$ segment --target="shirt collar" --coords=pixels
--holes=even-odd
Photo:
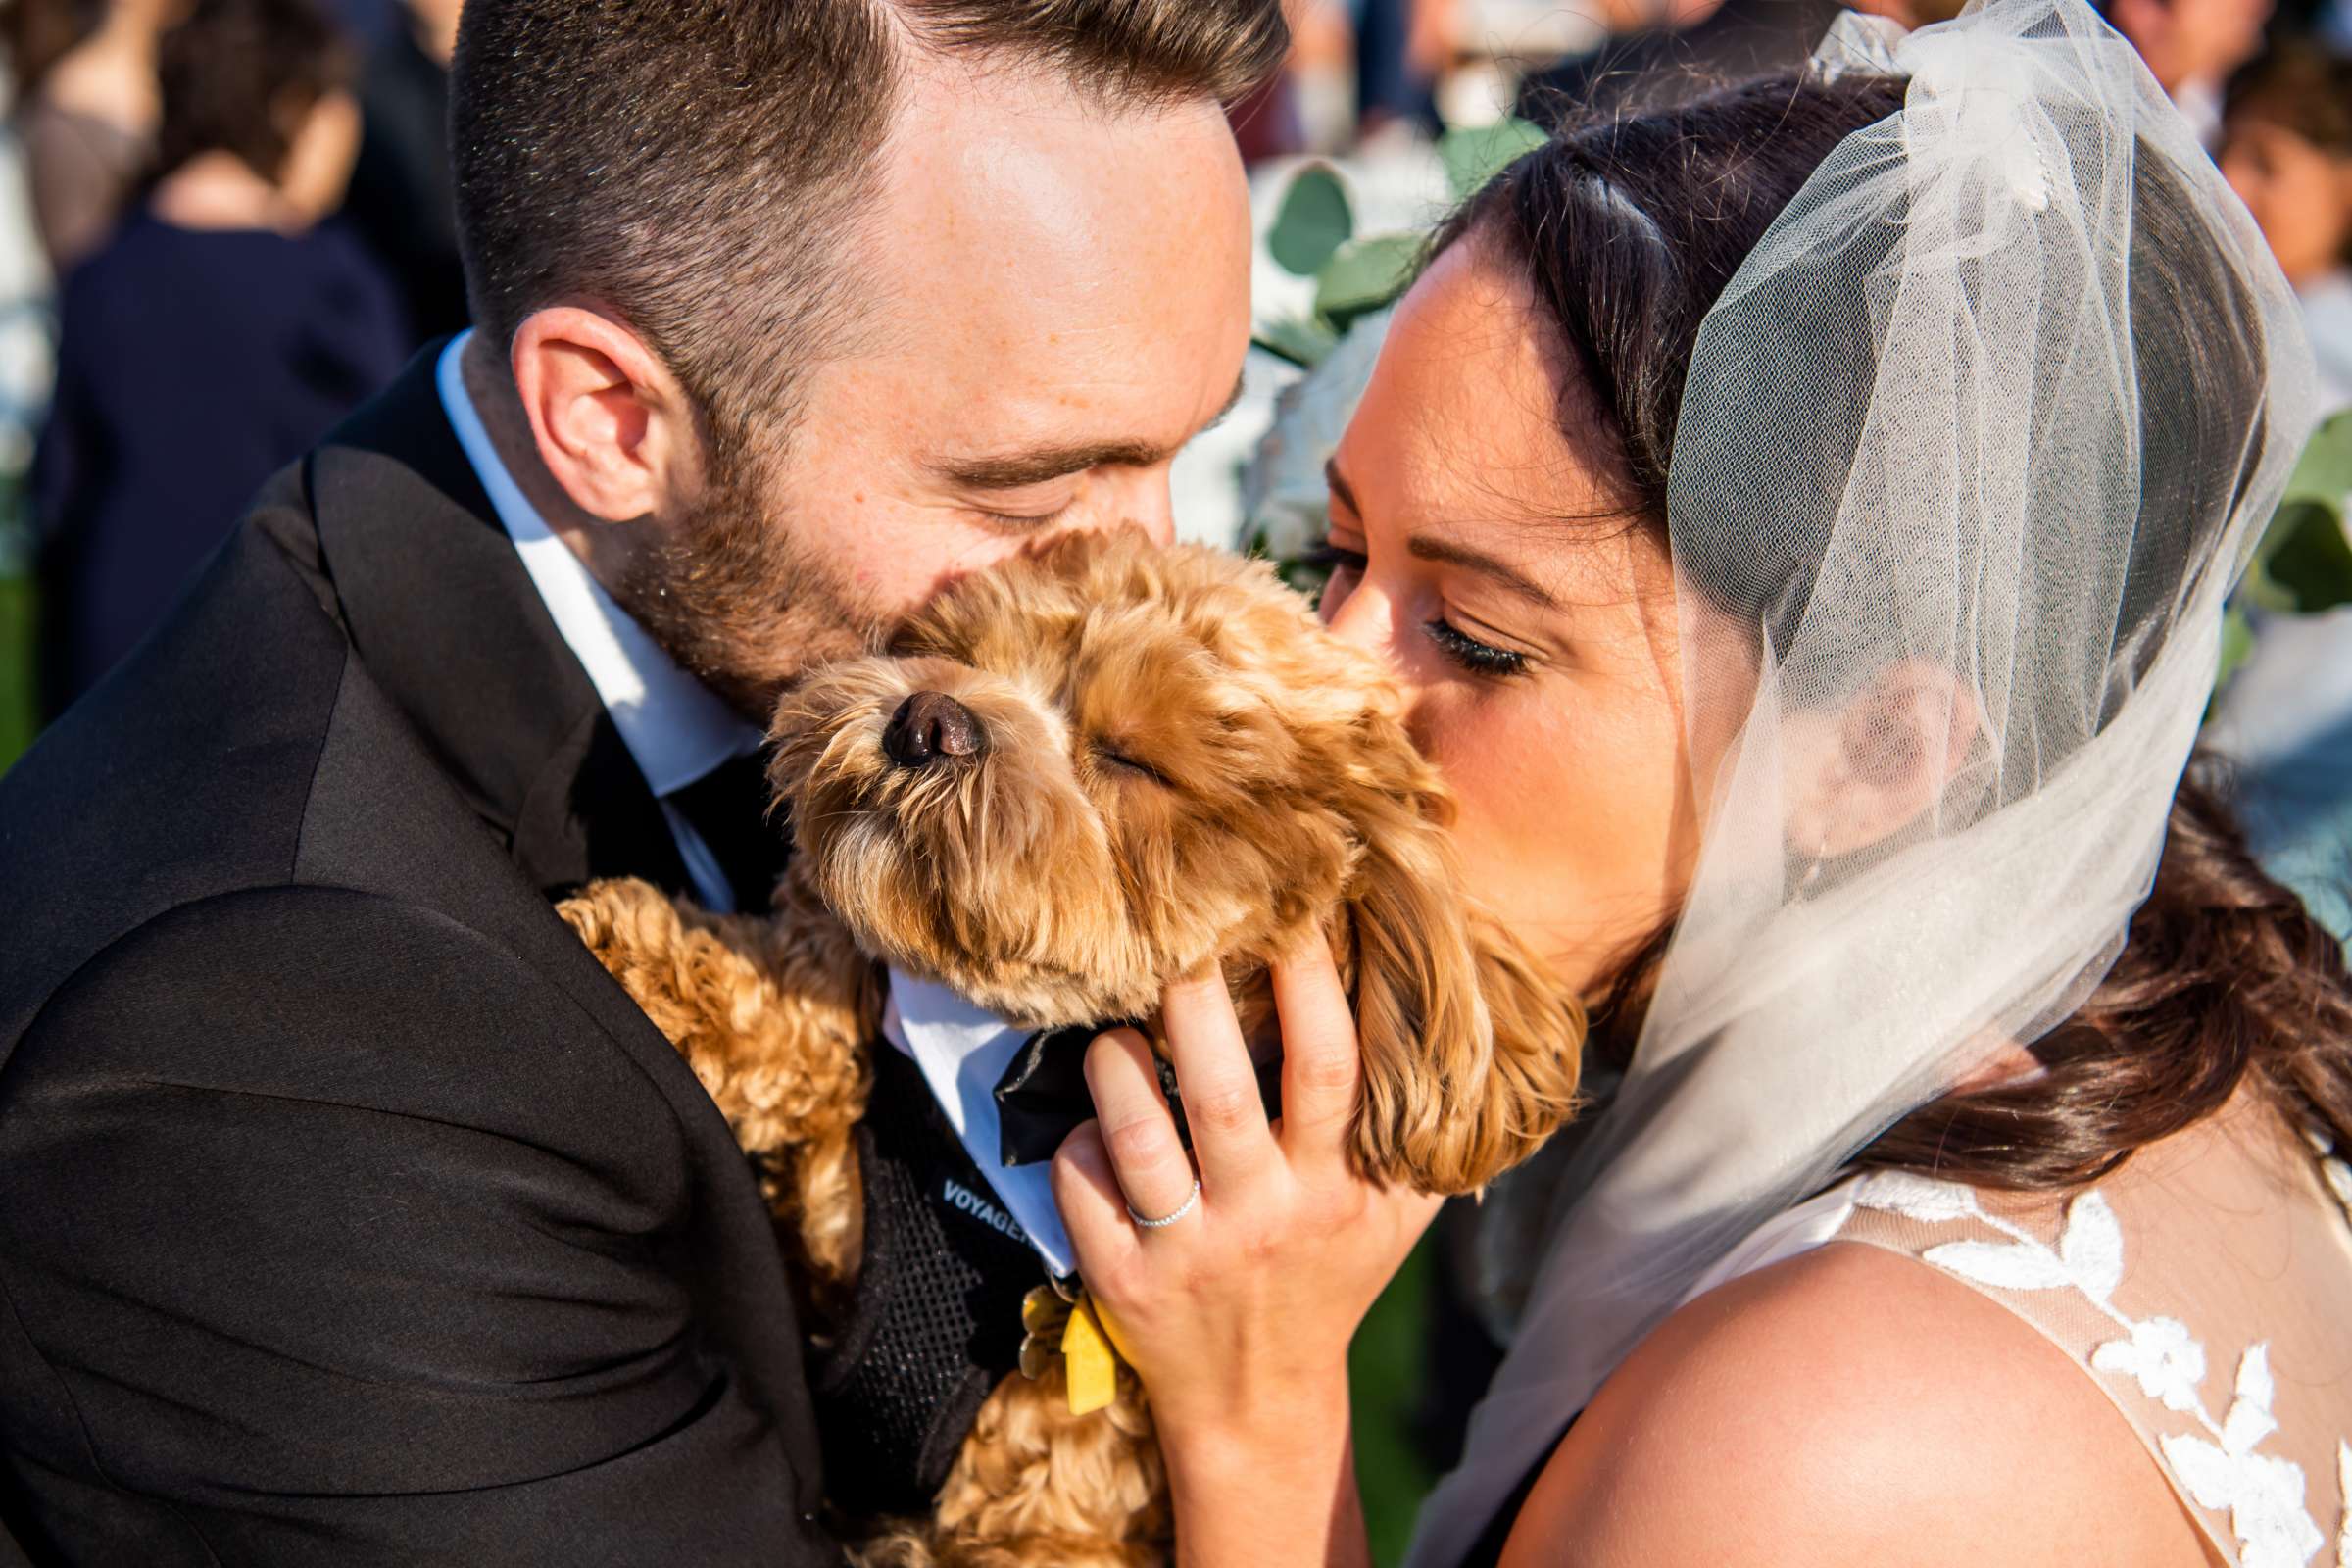
[[[454,431],[562,638],[582,666],[653,793],[665,798],[760,744],[760,733],[666,655],[645,630],[612,600],[567,545],[551,530],[502,462],[463,381],[462,355],[473,335],[469,329],[448,343],[437,366],[438,390]]]
[[[1031,1032],[1006,1023],[944,987],[910,977],[892,967],[883,1024],[884,1038],[915,1063],[963,1147],[1042,1260],[1056,1277],[1074,1272],[1074,1252],[1051,1188],[1051,1164],[1003,1165],[1001,1155],[999,1113],[993,1091]]]

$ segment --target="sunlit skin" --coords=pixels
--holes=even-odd
[[[1325,602],[1334,631],[1381,651],[1411,689],[1416,726],[1462,801],[1459,832],[1472,884],[1587,986],[1681,904],[1700,827],[1694,808],[1729,737],[1686,732],[1677,639],[1741,635],[1719,613],[1677,602],[1664,550],[1633,530],[1570,516],[1597,509],[1596,470],[1560,426],[1559,375],[1525,287],[1468,248],[1433,266],[1400,309],[1370,389],[1336,457],[1333,537],[1343,567]],[[2112,1564],[2200,1568],[2203,1543],[2117,1408],[2030,1325],[1954,1281],[1870,1247],[1827,1246],[1705,1295],[1676,1312],[1613,1375],[1550,1457],[1509,1537],[1510,1568],[1736,1562],[1760,1568]],[[1171,988],[1162,1011],[1189,1116],[1201,1192],[1179,1224],[1140,1231],[1128,1214],[1168,1215],[1187,1200],[1186,1163],[1141,1039],[1124,1030],[1097,1040],[1086,1065],[1100,1119],[1074,1133],[1055,1161],[1055,1190],[1091,1293],[1116,1323],[1149,1391],[1175,1495],[1178,1562],[1200,1568],[1370,1561],[1353,1489],[1346,1352],[1352,1332],[1435,1211],[1410,1192],[1375,1190],[1351,1174],[1343,1140],[1358,1060],[1347,1002],[1328,953],[1310,949],[1275,969],[1285,1048],[1282,1120],[1268,1125],[1224,988],[1208,979]],[[1949,676],[1907,660],[1868,697],[1917,718],[1919,772],[1858,778],[1836,739],[1839,714],[1813,715],[1823,744],[1792,746],[1787,787],[1840,826],[1800,847],[1839,854],[1907,820],[1936,796],[1974,711],[1952,702]]]
[[[1245,175],[1229,125],[1213,102],[1104,107],[1053,76],[910,58],[874,192],[843,238],[850,288],[832,356],[803,368],[796,418],[771,410],[748,459],[757,517],[788,535],[817,584],[779,569],[768,600],[827,603],[808,623],[748,629],[712,675],[759,721],[803,661],[846,652],[954,580],[1061,531],[1134,525],[1163,540],[1173,533],[1168,472],[1175,454],[1233,401],[1250,333],[1250,224]],[[558,301],[525,320],[510,346],[473,339],[466,382],[527,494],[603,583],[622,583],[658,548],[692,540],[709,474],[693,409],[674,375],[615,316],[592,300]]]
[[[2230,122],[2219,160],[2224,172],[2258,223],[2289,283],[2302,287],[2343,267],[2352,251],[2352,158],[2317,146],[2292,130],[2271,122],[2252,118]]]
[[[1322,607],[1334,633],[1381,653],[1411,689],[1414,735],[1445,771],[1461,804],[1455,829],[1470,886],[1550,957],[1568,981],[1586,990],[1678,906],[1697,843],[1684,738],[1671,565],[1653,533],[1608,515],[1613,504],[1560,431],[1561,370],[1533,327],[1531,291],[1463,245],[1443,256],[1399,310],[1368,391],[1331,465],[1333,574]]]
[[[1220,110],[1204,101],[1161,113],[1105,115],[1055,83],[988,76],[979,83],[912,84],[880,202],[868,220],[876,241],[853,247],[870,291],[858,351],[815,371],[777,505],[824,529],[827,554],[850,562],[858,589],[884,608],[910,609],[948,578],[1000,559],[1026,541],[1062,528],[1135,522],[1163,540],[1173,534],[1168,466],[1181,446],[1224,411],[1236,391],[1250,332],[1248,194],[1237,150]]]

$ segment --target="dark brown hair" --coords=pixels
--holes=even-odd
[[[0,39],[4,39],[10,72],[13,102],[20,110],[34,100],[53,67],[96,30],[105,14],[104,0],[10,0],[0,11]]]
[[[2200,766],[2180,786],[2155,882],[2112,969],[2073,1015],[2031,1047],[2045,1072],[2006,1087],[1950,1094],[1911,1113],[1854,1156],[1854,1165],[1905,1168],[2000,1189],[2060,1189],[2088,1181],[2219,1108],[2241,1084],[2253,1084],[2290,1113],[2318,1117],[2352,1146],[2352,992],[2336,943],[2251,858]],[[1834,83],[1788,76],[1733,87],[1681,104],[1569,126],[1476,194],[1438,238],[1438,250],[1471,237],[1532,280],[1540,314],[1573,366],[1561,431],[1613,489],[1614,515],[1666,541],[1668,468],[1687,373],[1703,317],[1772,222],[1838,141],[1902,107],[1902,81],[1847,75]],[[2136,174],[2132,300],[2142,375],[2143,520],[2119,612],[2119,647],[2171,616],[2209,551],[2185,519],[2218,517],[2246,474],[2248,411],[2258,410],[2268,368],[2253,333],[2180,333],[2182,296],[2213,300],[2234,287],[2193,223],[2192,195],[2146,158]],[[1818,495],[1757,496],[1750,516],[1719,538],[1677,537],[1678,564],[1709,598],[1776,632],[1804,611],[1817,562],[1805,553],[1820,528],[1776,525],[1771,510],[1815,507]],[[1822,430],[1774,434],[1834,463],[1850,450],[1873,361],[1869,343],[1822,343]],[[1624,1063],[1672,930],[1666,927],[1622,959],[1595,1005],[1594,1048]]]
[[[2352,60],[2309,39],[2282,39],[2230,81],[2226,102],[2226,122],[2256,121],[2278,125],[2318,148],[2339,156],[2352,156]]]
[[[874,173],[909,48],[981,57],[996,65],[1054,70],[1107,102],[1149,104],[1237,97],[1279,65],[1289,41],[1279,0],[467,0],[453,66],[452,118],[461,238],[476,322],[503,339],[533,310],[564,295],[596,299],[627,320],[681,379],[722,450],[745,441],[752,422],[788,418],[796,369],[822,352],[845,320],[843,250],[857,240],[855,210]]]
[[[278,179],[304,117],[326,95],[350,87],[357,67],[341,34],[311,0],[198,0],[184,21],[161,36],[157,69],[163,104],[155,169],[166,174],[199,155],[220,150],[234,155],[265,179]]]

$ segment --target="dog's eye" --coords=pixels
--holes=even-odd
[[[1102,767],[1135,775],[1164,786],[1168,786],[1169,780],[1155,768],[1104,742],[1096,741],[1092,748],[1094,759]]]

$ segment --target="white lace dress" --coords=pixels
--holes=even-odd
[[[1888,1172],[1854,1179],[1780,1218],[1704,1279],[1692,1295],[1823,1244],[1861,1244],[1898,1252],[1963,1282],[2032,1324],[2094,1380],[2147,1445],[2219,1561],[2239,1568],[2352,1568],[2352,1170],[2324,1138],[2286,1133],[2268,1110],[2242,1098],[2222,1114],[2143,1152],[2119,1172],[2068,1200],[2001,1194]]]

